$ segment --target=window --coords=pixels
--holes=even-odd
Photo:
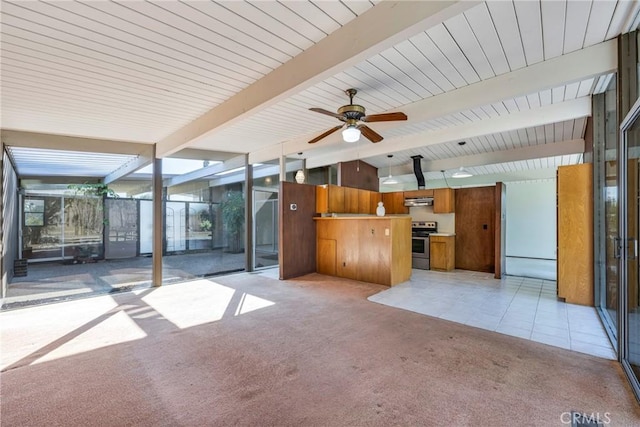
[[[25,200],[24,205],[24,222],[25,226],[44,226],[44,199],[29,199],[31,198]]]

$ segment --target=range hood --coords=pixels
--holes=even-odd
[[[429,206],[433,205],[433,197],[420,197],[418,198],[405,198],[404,205],[404,206],[409,207],[425,206]]]

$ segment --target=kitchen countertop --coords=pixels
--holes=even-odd
[[[394,214],[390,215],[386,215],[381,217],[374,215],[364,215],[342,216],[337,216],[333,217],[329,216],[321,217],[314,217],[313,220],[362,220],[364,219],[369,220],[374,219],[385,220],[401,218],[406,218],[410,219],[411,217],[409,215]]]
[[[439,233],[429,233],[430,236],[441,236],[445,237],[450,236],[455,236],[455,233],[437,232]]]

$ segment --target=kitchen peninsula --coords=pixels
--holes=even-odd
[[[391,215],[380,217],[367,215],[316,217],[317,247],[317,273],[391,286],[407,281],[411,275],[411,217],[407,215]]]

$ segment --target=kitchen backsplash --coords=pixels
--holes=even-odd
[[[445,214],[433,214],[433,206],[420,206],[418,207],[411,207],[408,209],[413,221],[436,221],[438,224],[438,232],[447,233],[455,233],[455,213]]]

